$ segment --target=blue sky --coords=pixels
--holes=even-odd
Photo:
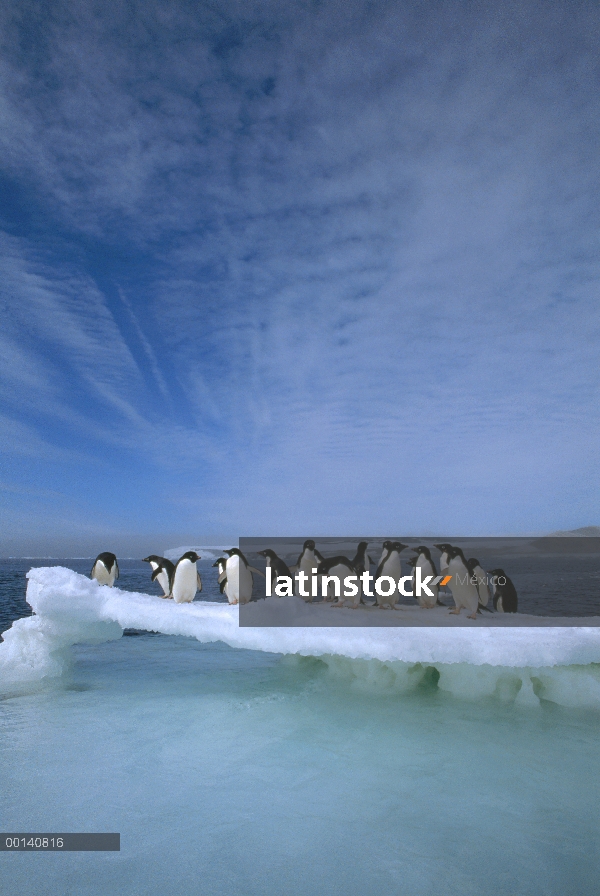
[[[600,11],[594,3],[289,2],[29,3],[5,3],[0,14],[0,189],[2,444],[2,554],[133,552],[167,547],[178,542],[272,534],[492,534],[542,532],[598,523],[599,201],[600,89],[597,64]]]

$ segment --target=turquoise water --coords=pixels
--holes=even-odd
[[[406,894],[412,896],[598,893],[597,807],[599,802],[598,713],[550,705],[522,708],[494,699],[462,701],[437,690],[434,673],[412,694],[364,691],[364,682],[335,676],[321,660],[290,658],[149,633],[95,646],[74,646],[75,665],[68,678],[0,700],[0,814],[3,830],[120,831],[121,853],[0,854],[2,885],[9,894],[233,894]]]

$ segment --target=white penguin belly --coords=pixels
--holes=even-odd
[[[314,554],[314,552],[310,550],[306,550],[303,555],[297,571],[303,571],[308,578],[304,585],[304,590],[309,593],[302,598],[307,602],[312,602],[312,590],[310,587],[310,583],[313,569],[318,569],[319,562]]]
[[[360,591],[353,597],[344,598],[344,578],[349,575],[353,574],[351,570],[346,565],[338,564],[331,568],[327,574],[329,576],[336,576],[340,584],[339,597],[336,598],[340,603],[344,602],[352,606],[358,606],[360,599]],[[334,582],[328,582],[327,597],[336,597],[336,587]]]
[[[477,578],[477,586],[479,601],[484,607],[488,606],[491,596],[488,584],[487,583],[487,575],[483,569],[479,566],[475,566],[474,569],[474,574]]]
[[[479,598],[477,587],[470,582],[470,573],[461,560],[452,559],[447,572],[452,575],[450,586],[457,609],[465,608],[472,614],[476,613],[478,606]]]
[[[159,583],[165,595],[169,595],[170,591],[169,581],[167,573],[163,569],[157,574],[156,579]]]
[[[93,577],[102,585],[108,585],[109,587],[113,587],[116,575],[116,570],[114,566],[110,572],[107,569],[102,561],[97,561],[94,567],[94,573]]]
[[[225,569],[226,569],[227,581],[224,589],[230,604],[238,604],[240,597],[240,582],[239,571],[240,561],[238,555],[232,555],[227,561]]]
[[[385,562],[379,576],[389,576],[395,581],[397,586],[402,574],[400,556],[396,552]],[[377,605],[382,606],[387,605],[391,607],[395,606],[398,596],[396,588],[390,595],[383,595],[377,594],[376,601]]]
[[[426,594],[423,588],[421,595],[417,597],[420,606],[424,608],[432,608],[436,606],[438,597],[438,586],[434,585],[430,582],[427,586],[434,596],[432,597]],[[435,576],[435,573],[430,562],[421,554],[418,559],[416,566],[421,567],[421,581],[428,576]]]
[[[178,563],[175,574],[172,593],[175,603],[192,602],[196,594],[197,588],[197,569],[195,564],[186,559]]]

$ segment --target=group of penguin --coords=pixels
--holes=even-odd
[[[148,562],[152,570],[152,581],[158,581],[163,591],[163,597],[171,598],[177,603],[184,603],[193,601],[197,591],[202,591],[202,582],[195,563],[200,559],[199,555],[192,550],[183,554],[176,565],[166,558],[153,555],[144,558],[144,562]],[[116,556],[109,552],[103,552],[96,558],[91,571],[91,578],[103,585],[113,586],[115,581],[119,576],[119,570]]]
[[[491,599],[495,612],[517,613],[518,599],[514,584],[501,567],[485,572],[476,558],[466,559],[462,549],[446,542],[433,545],[441,552],[439,577],[446,578],[455,606],[449,612],[458,615],[464,607],[469,618],[475,619],[480,610],[492,612],[488,605]],[[314,540],[308,539],[304,543],[296,564],[290,568],[271,548],[259,552],[270,569],[273,586],[284,577],[291,581],[294,572],[303,572],[308,578],[312,574],[334,576],[342,580],[348,575],[360,577],[368,573],[373,562],[367,552],[368,542],[360,542],[353,560],[343,556],[326,558],[318,551]],[[152,581],[157,581],[163,590],[163,597],[172,599],[177,603],[193,602],[197,591],[202,591],[202,582],[196,567],[199,556],[195,551],[188,551],[174,564],[166,558],[152,554],[144,559],[152,568]],[[218,569],[218,584],[230,604],[246,604],[252,599],[253,573],[265,577],[263,572],[250,565],[243,553],[237,547],[224,551],[227,556],[219,557],[212,565]],[[398,583],[402,577],[400,553],[409,547],[397,541],[386,540],[373,579],[388,576]],[[112,587],[119,573],[116,555],[105,551],[96,558],[90,576],[101,584]],[[420,545],[410,549],[416,554],[406,562],[413,570],[413,584],[416,568],[420,567],[421,581],[427,577],[438,578],[436,566],[428,546]],[[393,592],[389,595],[373,594],[360,586],[355,597],[349,599],[338,596],[333,607],[368,605],[364,600],[365,595],[375,597],[374,607],[395,608],[397,598]],[[425,609],[446,605],[439,600],[439,584],[430,584],[416,600]],[[300,596],[312,603],[313,593]],[[328,588],[324,601],[333,600]]]
[[[440,551],[440,578],[446,579],[456,606],[449,611],[457,616],[464,607],[470,619],[482,610],[493,612],[488,606],[490,599],[496,612],[517,612],[518,599],[514,585],[501,567],[485,573],[476,557],[467,560],[462,549],[447,543],[433,545]],[[343,556],[324,558],[317,548],[313,539],[305,541],[296,565],[290,568],[270,549],[258,552],[265,558],[274,582],[283,577],[290,577],[293,571],[303,571],[307,577],[312,573],[337,577],[342,580],[349,575],[360,577],[369,572],[372,561],[367,552],[368,542],[360,542],[353,560]],[[408,546],[397,541],[385,540],[373,580],[388,576],[398,584],[402,578],[402,567],[400,555]],[[416,567],[420,567],[422,582],[426,577],[439,578],[430,549],[423,544],[412,548],[416,556],[409,559],[406,564],[412,568],[413,593]],[[361,604],[365,605],[364,596],[376,597],[373,606],[396,608],[396,594],[373,594],[359,587],[355,596],[343,599],[340,595],[332,606],[357,608]],[[428,609],[444,604],[439,600],[439,584],[430,584],[416,599],[421,607]],[[312,593],[302,597],[309,602],[313,600]],[[329,590],[324,600],[332,599]]]

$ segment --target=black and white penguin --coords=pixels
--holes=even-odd
[[[171,597],[171,589],[175,570],[175,566],[169,559],[156,555],[150,555],[142,560],[149,563],[152,570],[151,581],[158,581],[163,591],[162,598],[167,598]]]
[[[226,570],[227,558],[219,557],[211,566],[218,568],[218,581],[220,589],[220,593],[223,594],[224,592],[227,579],[226,574]]]
[[[249,565],[248,561],[242,552],[237,547],[224,551],[228,556],[225,569],[226,581],[224,590],[230,604],[245,604],[251,601],[253,586],[253,573],[264,575],[261,571]]]
[[[102,552],[97,557],[91,570],[90,577],[96,580],[99,584],[113,587],[115,581],[119,576],[119,570],[116,555],[110,552]]]
[[[357,547],[357,550],[352,562],[357,574],[359,577],[365,572],[369,572],[372,561],[371,557],[367,554],[368,542],[362,540]],[[360,603],[365,604],[362,591],[362,584],[359,586],[361,590]]]
[[[449,611],[453,614],[458,615],[463,607],[468,610],[468,618],[476,619],[479,602],[479,595],[476,585],[471,583],[471,574],[462,549],[453,546],[448,552],[449,564],[447,574],[453,576],[449,584],[455,603],[455,608]]]
[[[331,576],[336,577],[339,581],[339,596],[337,596],[337,602],[332,604],[333,607],[341,607],[348,606],[355,609],[359,606],[360,598],[360,589],[358,581],[356,584],[356,593],[353,597],[344,598],[344,578],[351,575],[356,576],[357,572],[352,562],[346,556],[336,556],[322,561],[317,568],[317,574],[319,577],[324,576]],[[336,596],[335,582],[328,582],[327,587],[327,594],[324,600],[329,600]]]
[[[497,568],[488,572],[492,580],[494,609],[499,612],[510,613],[516,613],[518,609],[518,598],[516,589],[514,585],[503,569]]]
[[[266,566],[271,568],[272,585],[273,589],[277,584],[279,578],[284,576],[289,578],[292,583],[293,583],[292,573],[286,563],[271,549],[267,549],[258,552],[259,555],[264,557],[266,561]]]
[[[413,567],[421,567],[421,581],[427,576],[431,576],[435,579],[438,574],[436,570],[435,564],[431,556],[430,550],[427,546],[422,545],[411,549],[416,552]],[[415,596],[419,604],[422,608],[432,608],[441,603],[438,598],[439,591],[438,586],[429,582],[428,589],[433,592],[433,597],[423,593],[419,596]],[[413,582],[415,581],[413,576]]]
[[[375,605],[381,608],[385,606],[392,608],[396,608],[397,595],[396,590],[399,586],[399,581],[402,576],[400,553],[408,546],[398,542],[392,542],[388,541],[383,544],[388,546],[380,561],[375,574],[375,583],[380,576],[389,576],[396,582],[396,588],[390,595],[384,595],[376,594]]]
[[[310,578],[313,569],[317,568],[319,564],[324,559],[322,555],[316,548],[314,540],[309,539],[304,542],[302,551],[299,556],[295,567],[292,567],[292,571],[301,571]],[[301,595],[306,602],[312,602],[312,589],[304,589],[308,592],[308,596]]]
[[[196,562],[201,558],[195,551],[188,551],[179,559],[174,572],[171,592],[174,600],[177,603],[193,602],[196,592],[202,590],[202,582],[196,567]]]
[[[453,546],[448,543],[442,543],[438,544],[435,544],[434,547],[441,551],[440,564],[440,575],[444,576],[448,574],[449,560],[449,553]]]
[[[488,585],[488,577],[486,572],[485,572],[476,558],[470,558],[467,562],[468,567],[472,577],[476,578],[476,585],[479,597],[479,610],[484,609],[490,611],[488,606],[490,599],[490,593]]]

